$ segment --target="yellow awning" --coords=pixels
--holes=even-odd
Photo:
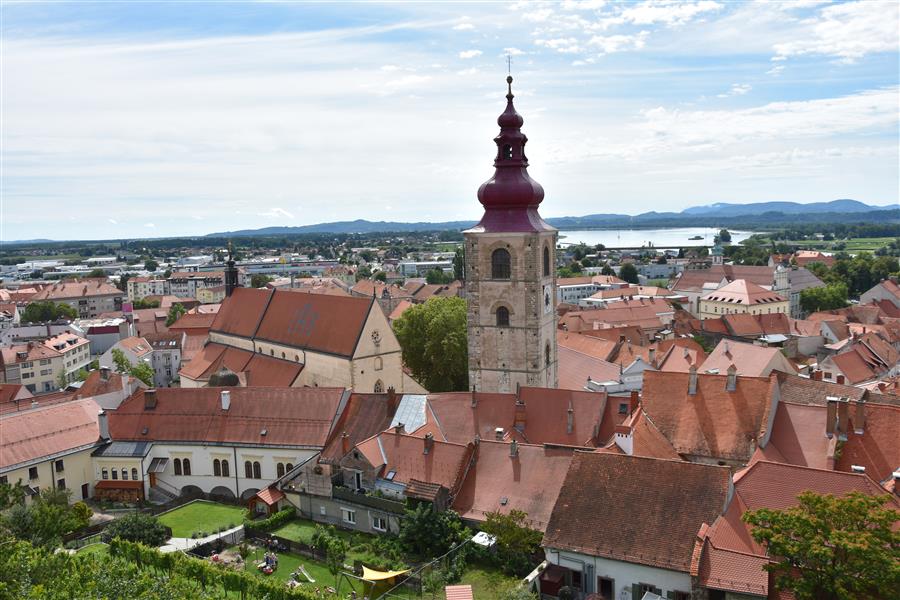
[[[380,581],[390,579],[394,577],[408,573],[410,570],[394,571],[387,571],[385,572],[373,570],[363,566],[363,572],[362,579],[369,581]]]

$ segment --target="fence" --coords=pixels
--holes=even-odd
[[[282,537],[260,530],[245,526],[244,529],[244,538],[250,540],[256,541],[259,545],[266,546],[269,540],[273,541],[279,546],[294,554],[299,554],[323,563],[326,557],[325,553],[320,551],[313,547],[301,542]]]
[[[201,558],[205,558],[215,553],[220,552],[229,546],[233,546],[241,543],[246,537],[246,533],[244,528],[239,528],[234,531],[217,535],[215,539],[210,540],[192,548],[187,553],[195,555]]]

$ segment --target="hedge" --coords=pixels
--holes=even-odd
[[[270,600],[313,600],[317,597],[314,591],[302,588],[289,589],[283,583],[266,581],[251,573],[233,570],[201,560],[189,557],[179,552],[164,553],[145,545],[116,538],[111,541],[109,551],[111,555],[124,558],[134,563],[140,568],[150,568],[163,572],[173,572],[197,580],[203,587],[221,585],[225,591],[235,591],[240,593],[242,598],[266,598]]]
[[[259,520],[249,520],[249,511],[245,514],[243,524],[246,527],[261,531],[269,532],[279,528],[295,518],[295,509],[292,507],[288,507],[279,511],[273,515],[265,519]]]

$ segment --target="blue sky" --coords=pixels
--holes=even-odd
[[[474,192],[490,174],[497,115],[503,110],[507,54],[512,55],[517,108],[524,116],[533,176],[545,186],[544,216],[679,210],[699,203],[785,200],[804,202],[851,198],[882,206],[900,201],[898,162],[898,2],[747,2],[654,0],[643,2],[391,3],[2,3],[2,227],[0,239],[84,239],[204,234],[212,231],[362,218],[401,221],[475,219],[481,214]]]

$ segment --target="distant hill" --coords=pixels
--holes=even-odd
[[[849,199],[840,199],[828,202],[819,202],[804,204],[793,202],[768,202],[749,204],[716,203],[711,205],[694,207],[686,209],[679,214],[685,215],[722,216],[740,216],[750,214],[759,214],[767,212],[778,212],[786,214],[837,213],[859,213],[888,208],[868,205],[858,201]]]
[[[549,218],[545,220],[555,227],[563,229],[625,227],[670,227],[731,225],[730,221],[744,217],[758,223],[778,224],[783,219],[794,222],[807,219],[818,222],[843,216],[856,218],[865,213],[880,211],[879,218],[897,219],[893,213],[899,209],[895,206],[876,206],[849,199],[840,199],[835,201],[804,204],[793,202],[769,202],[744,204],[722,203],[688,208],[680,212],[650,212],[634,215],[607,213]],[[396,232],[411,232],[465,229],[474,225],[474,221],[422,222],[401,222],[358,220],[333,222],[293,227],[271,227],[212,233],[205,237],[235,237],[333,233],[338,234]]]

